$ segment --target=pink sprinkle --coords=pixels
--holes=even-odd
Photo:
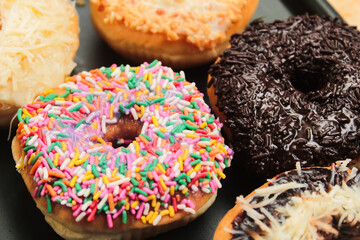
[[[130,193],[129,195],[130,199],[135,200],[136,198],[136,194],[134,193]]]
[[[40,195],[43,197],[45,195],[45,191],[47,186],[47,183],[45,183]]]
[[[147,199],[144,195],[139,194],[138,197],[139,199],[145,202]]]
[[[136,213],[136,212],[135,208],[133,208],[130,210],[132,215],[135,215]]]
[[[68,191],[70,197],[74,199],[76,202],[81,204],[83,202],[82,199],[81,199],[75,195],[72,191]]]
[[[120,199],[121,199],[125,198],[127,190],[125,189],[123,189],[120,195]]]
[[[46,158],[41,157],[41,161],[44,166],[45,166],[48,171],[50,168],[46,160],[44,159]]]
[[[125,206],[122,206],[119,211],[118,211],[113,215],[113,219],[117,218],[125,209]]]
[[[113,222],[110,214],[107,214],[107,217],[108,227],[111,228],[113,227]]]
[[[76,217],[80,214],[81,210],[81,206],[83,205],[79,205],[75,211],[73,212],[73,216]]]
[[[189,207],[194,209],[195,207],[195,206],[191,200],[189,199],[188,198],[187,204]]]
[[[37,192],[39,188],[37,187],[36,187],[33,194],[33,198],[36,198],[37,196]]]
[[[104,198],[107,193],[108,195],[108,189],[105,189],[99,196],[100,198]]]
[[[176,181],[166,181],[165,184],[167,186],[176,186],[177,185]]]
[[[141,189],[150,195],[153,195],[154,193],[155,192],[146,187],[144,187]]]
[[[152,173],[155,181],[158,182],[159,180],[158,174],[157,174],[155,170],[153,170]]]
[[[139,210],[138,210],[136,215],[136,219],[140,219],[142,215],[143,211],[145,207],[145,202],[142,202],[140,205]]]

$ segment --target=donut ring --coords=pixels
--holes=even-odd
[[[209,71],[210,77],[208,93],[215,111],[221,112],[218,116],[225,121],[225,126],[229,127],[234,148],[239,153],[239,157],[246,168],[261,175],[269,177],[292,168],[295,162],[300,161],[303,166],[327,166],[339,159],[359,157],[360,149],[359,125],[360,121],[360,81],[359,77],[360,67],[360,32],[354,28],[336,20],[305,15],[271,23],[258,22],[253,24],[242,34],[235,34],[230,41],[231,45]]]
[[[322,239],[349,239],[360,235],[359,229],[360,223],[359,218],[353,218],[360,215],[360,206],[357,202],[357,197],[360,193],[359,185],[360,175],[356,168],[350,169],[346,166],[350,160],[335,164],[330,167],[313,167],[288,171],[276,176],[244,198],[243,196],[238,197],[236,205],[229,211],[219,223],[214,236],[214,240],[245,239],[243,240],[258,239],[307,239],[311,240]]]
[[[146,60],[151,62],[154,58],[161,60],[164,64],[178,68],[191,67],[211,62],[226,48],[231,35],[244,30],[254,12],[258,4],[258,0],[215,0],[201,0],[191,1],[187,0],[171,1],[153,1],[139,0],[135,1],[125,0],[90,0],[90,7],[93,24],[100,36],[116,51],[125,57],[134,61],[139,62]]]
[[[8,124],[10,119],[16,112],[18,108],[34,99],[38,93],[50,88],[55,87],[62,83],[65,76],[69,75],[76,65],[73,60],[79,45],[79,30],[78,17],[73,3],[68,0],[56,0],[52,1],[42,0],[3,0],[0,4],[0,120],[0,125]]]
[[[50,225],[64,238],[89,239],[107,236],[112,238],[125,237],[134,239],[148,237],[187,223],[206,210],[215,199],[217,190],[221,185],[219,178],[226,178],[222,170],[231,163],[232,151],[225,145],[220,133],[221,124],[210,114],[210,110],[194,83],[187,82],[183,72],[175,73],[169,68],[161,66],[161,62],[155,61],[150,64],[145,63],[138,67],[123,66],[97,69],[70,77],[57,89],[44,92],[33,102],[18,110],[19,126],[12,147],[14,158],[28,188]],[[117,142],[121,137],[126,139],[134,138],[127,147],[122,145],[124,140]]]

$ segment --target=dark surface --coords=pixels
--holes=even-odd
[[[0,133],[0,145],[2,149],[2,158],[0,162],[0,167],[1,171],[0,178],[0,239],[61,239],[51,228],[45,221],[43,216],[40,211],[36,208],[35,204],[27,190],[20,175],[16,172],[15,167],[11,153],[11,141],[7,141],[8,129],[3,129]],[[239,166],[235,158],[230,169],[225,170],[227,177],[223,182],[223,188],[219,190],[218,196],[214,204],[209,210],[196,220],[187,226],[157,236],[151,239],[211,239],[219,221],[229,209],[233,207],[236,196],[241,194],[245,195],[265,180],[255,181],[253,176],[248,176]],[[75,74],[83,70],[88,70],[102,66],[109,66],[113,63],[121,64],[122,63],[132,63],[119,56],[114,52],[102,41],[94,30],[89,15],[89,4],[88,0],[85,6],[77,7],[80,18],[80,26],[81,30],[80,39],[80,47],[75,60],[78,65],[75,70]],[[266,23],[278,19],[283,19],[292,15],[317,12],[322,13],[326,12],[335,17],[335,12],[331,9],[309,7],[305,4],[299,4],[300,1],[286,0],[260,0],[259,6],[253,18],[254,19],[262,17]],[[194,81],[202,92],[206,93],[206,87],[207,73],[209,65],[194,69],[189,69],[185,71],[188,81]]]

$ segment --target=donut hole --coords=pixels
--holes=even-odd
[[[324,72],[326,71],[320,71],[304,69],[295,69],[293,73],[290,77],[290,81],[294,88],[303,93],[306,94],[310,92],[314,92],[320,90],[324,88],[327,82],[327,73]]]
[[[126,116],[121,118],[118,122],[114,124],[110,124],[106,126],[106,133],[104,136],[104,140],[110,143],[111,143],[114,148],[122,147],[126,147],[140,135],[143,124],[143,123],[137,120],[134,120]]]

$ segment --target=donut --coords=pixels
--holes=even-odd
[[[51,1],[43,0],[4,0],[0,2],[0,115],[0,125],[9,124],[9,120],[16,112],[18,108],[34,99],[38,93],[50,88],[57,86],[63,82],[65,75],[69,75],[72,70],[76,65],[73,60],[79,45],[79,41],[78,37],[79,31],[78,17],[73,3],[67,0],[55,0]]]
[[[359,183],[360,175],[357,168],[349,169],[346,165],[350,160],[335,164],[330,167],[318,167],[300,168],[282,173],[273,178],[246,197],[241,196],[237,198],[236,205],[224,217],[220,222],[214,235],[214,240],[241,239],[245,240],[256,239],[306,239],[310,240],[325,239],[356,239],[360,234],[360,206],[358,199],[360,192]]]
[[[230,36],[234,33],[243,31],[257,7],[258,0],[198,0],[194,1],[186,0],[171,1],[119,0],[90,0],[90,8],[92,21],[95,28],[99,34],[111,48],[125,57],[135,62],[150,61],[154,59],[159,59],[166,65],[178,68],[190,67],[211,62],[227,47]]]
[[[327,166],[339,159],[356,159],[359,155],[359,112],[360,87],[359,83],[360,57],[360,32],[354,28],[333,18],[304,15],[276,21],[272,23],[255,22],[241,34],[232,35],[231,45],[209,71],[208,91],[211,105],[218,116],[228,129],[226,132],[230,135],[234,149],[238,154],[242,165],[251,172],[261,176],[270,177],[290,169],[298,160],[303,167],[314,166]]]
[[[60,236],[66,239],[142,239],[184,225],[201,214],[212,204],[216,197],[217,189],[221,187],[220,179],[226,178],[223,170],[231,163],[233,151],[224,143],[224,139],[220,133],[222,124],[214,117],[194,83],[187,82],[183,71],[178,73],[156,61],[133,67],[126,65],[103,67],[69,77],[57,88],[45,91],[32,102],[19,109],[17,114],[19,121],[17,132],[12,144],[12,151],[16,165],[37,205],[44,215],[46,220]]]

